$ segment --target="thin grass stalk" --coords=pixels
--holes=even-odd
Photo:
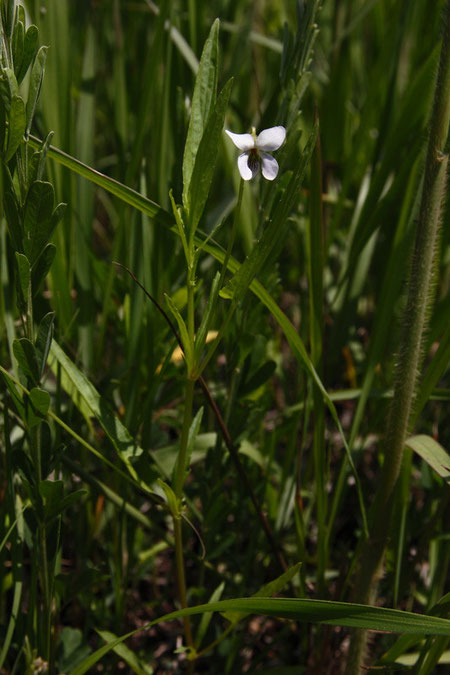
[[[436,244],[445,195],[448,158],[444,151],[447,138],[450,114],[450,2],[446,3],[441,53],[432,112],[423,187],[407,301],[393,396],[388,419],[385,446],[385,459],[371,513],[371,535],[363,549],[360,572],[356,590],[355,602],[374,603],[378,581],[388,540],[388,525],[392,514],[396,484],[402,463],[404,444],[407,434],[416,389],[418,368],[420,364],[425,328],[432,301],[432,284]],[[357,630],[352,637],[346,671],[347,675],[358,674],[364,665],[368,634],[363,630]]]

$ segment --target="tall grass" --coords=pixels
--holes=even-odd
[[[449,218],[445,198],[448,143],[448,0],[287,2],[89,2],[1,0],[0,148],[2,152],[0,229],[1,517],[0,667],[5,673],[164,672],[361,672],[362,667],[443,673],[448,661],[449,476]],[[274,154],[281,168],[275,180],[241,180],[236,160],[239,152],[222,130],[245,134],[280,125],[287,129],[286,142]]]

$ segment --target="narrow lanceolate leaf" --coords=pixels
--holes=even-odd
[[[22,60],[17,76],[18,83],[20,83],[24,78],[29,66],[37,51],[39,35],[37,27],[34,25],[30,25],[25,34],[24,40]]]
[[[27,297],[28,289],[31,277],[31,273],[30,266],[29,262],[26,256],[16,251],[15,255],[17,264],[19,283],[22,293],[24,299],[28,298]]]
[[[161,622],[207,612],[239,611],[248,614],[257,614],[305,622],[314,622],[354,628],[363,628],[368,630],[450,636],[450,620],[391,609],[351,603],[344,603],[321,600],[252,597],[227,600],[191,607],[168,614],[144,626],[124,635],[94,652],[72,671],[69,675],[83,675],[108,652],[116,646],[139,631]]]
[[[215,166],[225,118],[232,86],[231,78],[224,86],[210,115],[196,156],[189,189],[189,223],[191,232],[195,231],[203,212],[210,188]]]
[[[24,135],[26,124],[25,105],[23,99],[19,96],[13,96],[10,107],[9,120],[8,141],[5,161],[8,162],[14,155]]]
[[[87,407],[93,417],[97,419],[112,443],[120,458],[124,462],[133,478],[137,479],[136,473],[130,462],[131,458],[139,456],[143,451],[134,441],[127,429],[114,414],[109,405],[100,395],[92,384],[63,351],[57,342],[53,339],[50,350],[49,366],[55,373],[59,362],[65,376],[62,380],[63,384],[77,407],[85,412]]]
[[[217,18],[211,28],[210,33],[205,43],[195,83],[191,111],[191,115],[188,130],[183,160],[183,205],[189,211],[189,194],[191,179],[197,153],[209,115],[216,98],[218,71],[218,44],[219,22]]]
[[[296,199],[298,199],[299,191],[315,145],[317,133],[317,126],[312,133],[301,156],[298,166],[276,208],[274,216],[266,228],[260,240],[254,247],[248,257],[231,280],[220,292],[221,297],[238,301],[242,298],[251,283],[260,270],[274,248],[287,231],[288,219]]]
[[[442,446],[430,436],[422,435],[410,436],[406,441],[406,445],[419,455],[436,473],[450,483],[450,456]]]
[[[40,253],[42,245],[46,243],[46,236],[50,229],[50,220],[52,216],[54,204],[54,189],[50,182],[35,181],[29,189],[25,204],[24,215],[24,246],[25,252],[32,265]]]
[[[172,298],[166,294],[166,301],[171,312],[177,322],[180,333],[183,346],[184,355],[189,373],[191,371],[193,364],[193,354],[191,341],[186,324],[178,308]]]
[[[41,87],[43,78],[48,47],[42,46],[39,50],[36,56],[31,72],[26,111],[26,132],[29,133]]]

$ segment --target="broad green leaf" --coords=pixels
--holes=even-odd
[[[191,179],[194,168],[196,157],[208,118],[216,97],[218,74],[218,44],[219,20],[215,19],[204,46],[195,83],[191,109],[191,114],[186,141],[183,162],[183,204],[186,210],[190,211],[190,193]]]
[[[15,339],[13,343],[13,348],[14,354],[18,362],[20,368],[25,375],[30,378],[35,385],[39,384],[40,376],[40,371],[38,357],[34,346],[32,342],[26,338]]]
[[[30,400],[34,409],[40,416],[44,417],[47,415],[50,405],[50,396],[48,392],[40,388],[36,387],[30,390],[29,397]]]
[[[220,292],[221,298],[232,299],[236,302],[241,300],[246,291],[278,243],[286,235],[289,225],[288,219],[300,191],[301,185],[315,145],[317,134],[317,125],[309,138],[302,154],[296,170],[292,176],[286,189],[280,198],[279,202],[273,210],[274,216],[265,229],[262,236],[236,274]]]
[[[448,483],[450,483],[450,456],[440,444],[431,437],[422,434],[410,437],[406,440],[405,444],[415,452],[440,476]]]
[[[217,158],[219,144],[221,139],[224,121],[232,86],[232,78],[225,85],[219,95],[215,105],[209,116],[197,153],[189,187],[189,225],[191,233],[195,231],[202,215],[209,192]]]
[[[50,348],[49,365],[53,372],[57,374],[59,364],[66,377],[61,380],[63,386],[71,397],[77,407],[85,414],[88,410],[90,415],[97,419],[112,443],[120,458],[124,463],[133,478],[138,480],[135,470],[131,464],[130,460],[141,455],[143,451],[134,440],[126,428],[114,414],[109,405],[100,395],[92,384],[63,351],[57,342],[53,340]]]
[[[31,277],[31,271],[29,262],[26,256],[16,251],[15,255],[17,264],[19,282],[22,293],[25,300],[28,294],[28,289]]]
[[[8,162],[14,155],[22,140],[25,130],[26,123],[25,106],[23,99],[19,96],[13,96],[11,102],[9,114],[9,119],[8,140],[5,161]]]
[[[83,675],[108,652],[116,646],[139,631],[165,621],[208,612],[240,611],[249,614],[257,614],[304,622],[310,622],[354,628],[362,628],[368,630],[450,636],[450,620],[398,610],[365,605],[318,600],[282,598],[264,598],[254,597],[220,601],[188,608],[167,614],[148,624],[126,634],[99,649],[72,671],[69,675]]]
[[[25,76],[30,64],[35,56],[38,48],[39,32],[35,25],[30,25],[25,34],[24,40],[22,61],[17,76],[18,84],[22,81]]]
[[[31,71],[26,110],[26,133],[29,134],[32,122],[40,92],[44,73],[48,47],[42,46],[37,53]]]

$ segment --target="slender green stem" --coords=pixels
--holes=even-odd
[[[363,548],[360,573],[356,589],[356,602],[371,603],[375,600],[378,580],[388,539],[388,524],[391,519],[396,485],[403,457],[403,451],[413,404],[422,350],[423,335],[432,299],[431,292],[436,244],[445,193],[448,157],[443,154],[448,133],[450,113],[450,2],[447,1],[441,55],[435,91],[434,105],[430,121],[430,130],[422,196],[404,322],[393,397],[387,424],[385,451],[385,460],[371,512],[371,536]],[[357,630],[351,642],[347,667],[347,675],[359,674],[364,661],[367,641],[366,631]]]

